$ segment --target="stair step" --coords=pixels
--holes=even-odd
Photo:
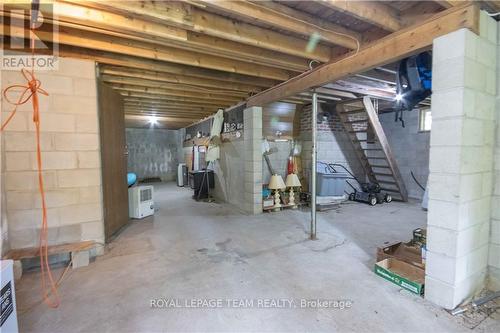
[[[389,173],[385,173],[373,172],[373,176],[374,175],[382,176],[393,177],[393,174],[391,173],[387,174]]]
[[[393,181],[377,180],[378,183],[381,183],[391,185],[397,185],[397,183]]]
[[[366,156],[367,159],[374,160],[386,160],[386,157],[374,157]]]
[[[385,168],[390,169],[390,166],[384,165],[373,165],[372,163],[371,167],[374,168]]]
[[[355,120],[349,121],[345,121],[345,123],[353,124],[360,123],[364,123],[368,122],[368,119],[364,119],[360,120]]]
[[[362,113],[366,113],[366,111],[363,107],[362,109],[346,110],[342,111],[343,114],[347,114]]]
[[[363,150],[368,151],[382,151],[382,149],[380,148],[362,148]]]
[[[347,131],[350,133],[365,133],[367,132],[366,128],[365,130],[353,130]]]

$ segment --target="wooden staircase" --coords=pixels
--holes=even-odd
[[[370,182],[378,183],[383,191],[388,192],[395,200],[408,201],[408,196],[407,191],[403,181],[395,159],[393,155],[373,104],[370,98],[366,96],[361,99],[348,100],[336,103],[336,111],[347,134],[353,146],[357,156],[367,175]]]

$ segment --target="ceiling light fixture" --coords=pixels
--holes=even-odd
[[[156,116],[149,116],[148,119],[148,123],[149,121],[150,125],[156,125],[158,122],[158,120]]]

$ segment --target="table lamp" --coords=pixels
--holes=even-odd
[[[277,174],[275,174],[271,176],[270,184],[269,182],[268,188],[275,191],[274,196],[275,200],[274,211],[279,211],[281,207],[279,190],[287,188],[281,176]]]
[[[286,182],[286,187],[290,187],[289,198],[289,204],[293,207],[291,208],[296,209],[297,207],[294,200],[294,187],[300,187],[301,185],[300,181],[298,177],[295,173],[292,173],[287,175]]]

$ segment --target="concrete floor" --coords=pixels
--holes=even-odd
[[[297,211],[246,216],[233,207],[221,204],[196,202],[190,198],[191,191],[177,188],[173,183],[156,186],[156,197],[159,210],[153,218],[133,222],[106,248],[106,253],[88,266],[70,271],[60,286],[61,306],[55,310],[36,303],[39,298],[39,272],[26,273],[17,285],[20,328],[22,332],[84,332],[233,331],[375,331],[436,332],[477,331],[499,331],[500,325],[494,314],[471,324],[462,318],[451,317],[447,312],[379,278],[372,272],[376,246],[386,241],[410,239],[412,229],[425,225],[426,215],[416,204],[393,203],[374,207],[355,203],[344,204],[336,211],[318,213],[318,241],[306,240],[310,213]],[[199,299],[245,299],[254,301],[254,308],[151,308],[151,300],[156,298]],[[257,308],[260,299],[294,299],[298,306],[301,299],[351,300],[352,306],[346,309],[324,308]]]

